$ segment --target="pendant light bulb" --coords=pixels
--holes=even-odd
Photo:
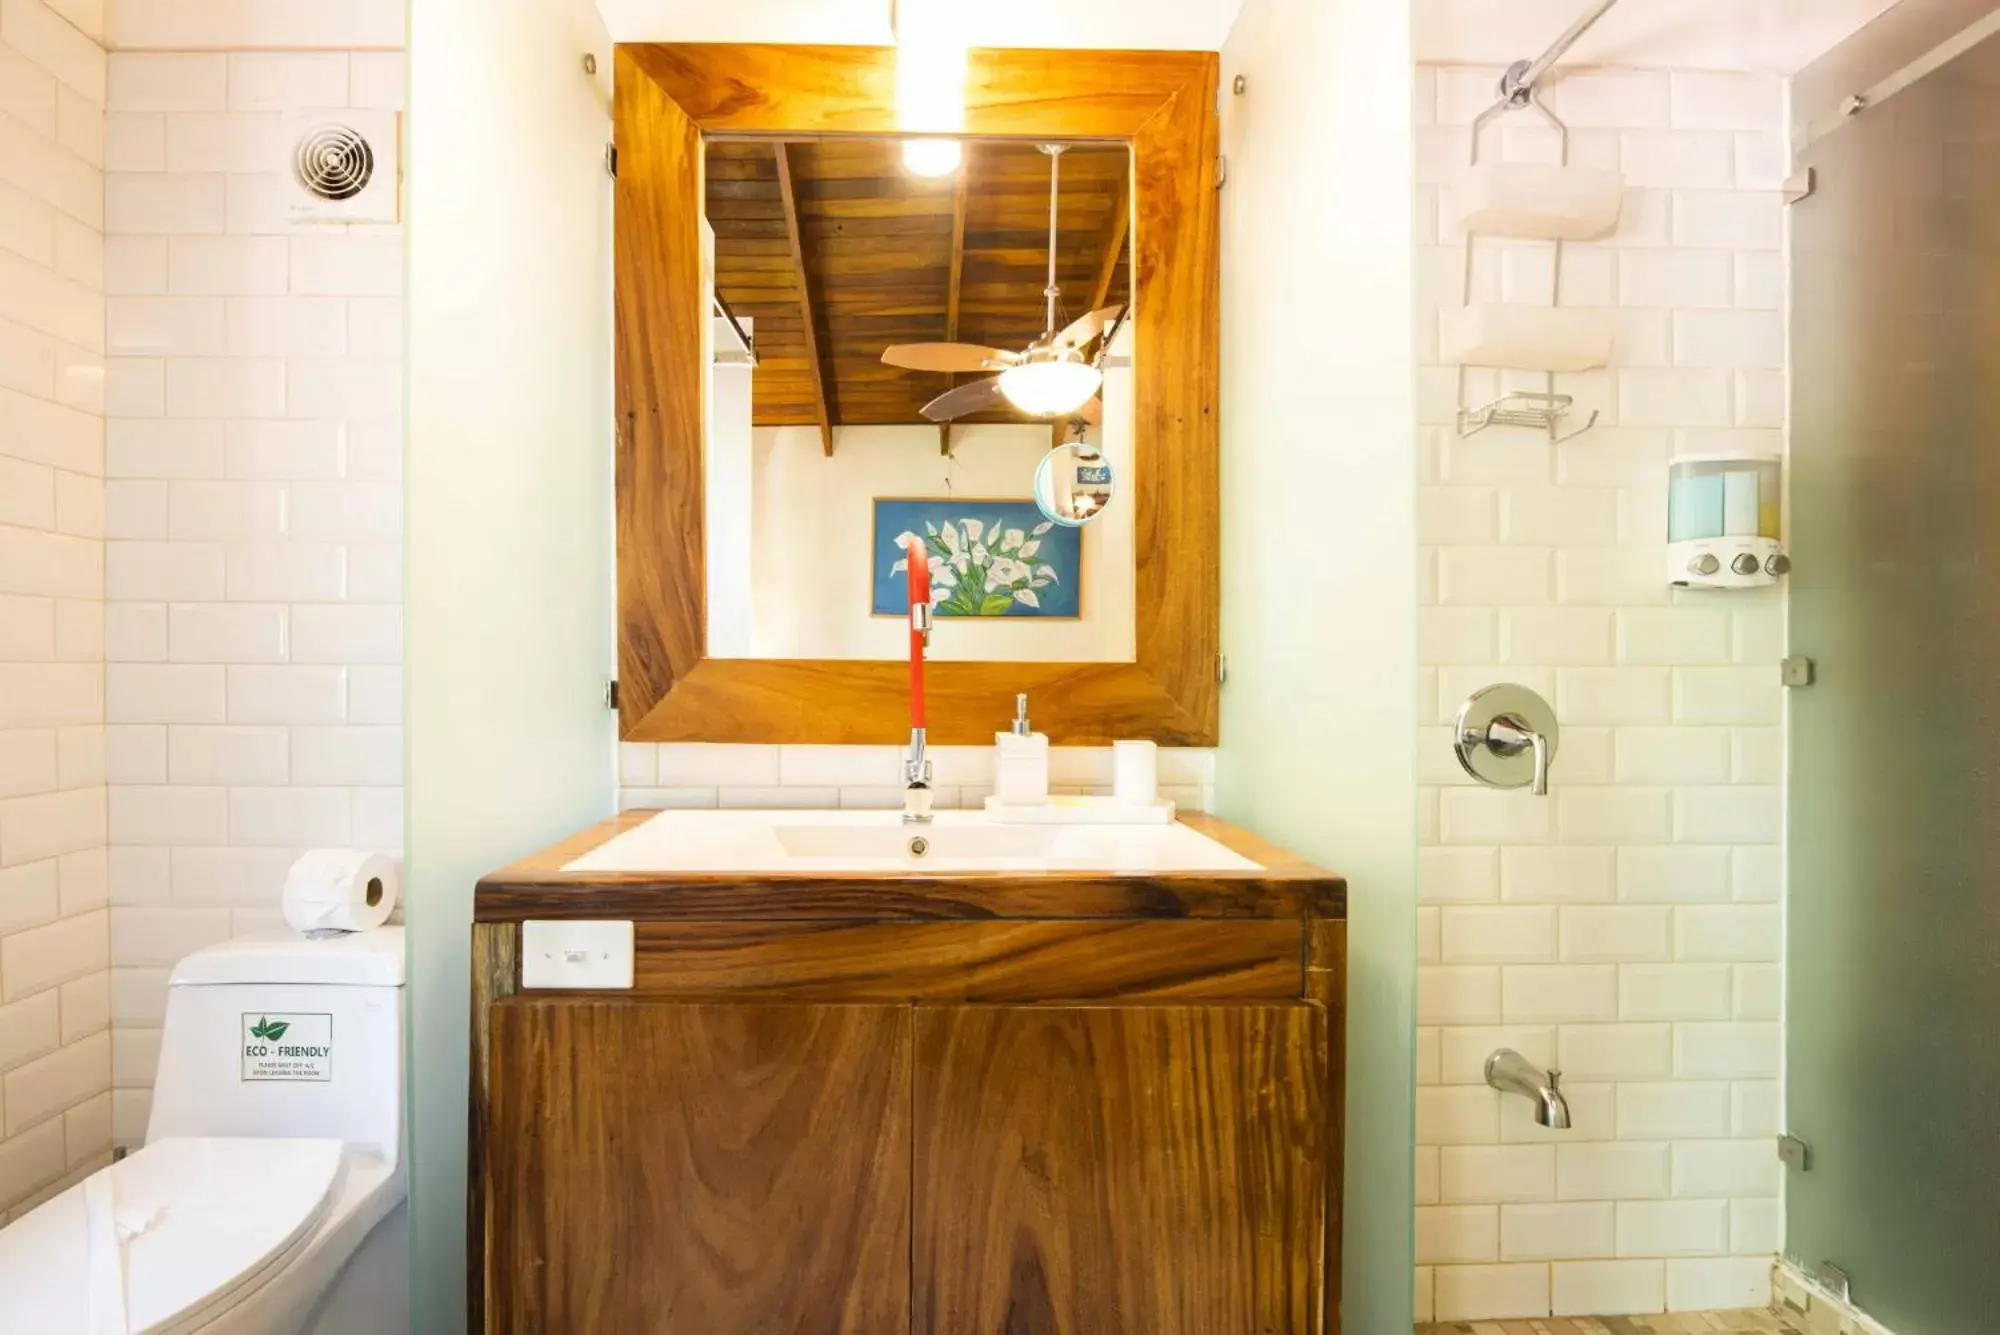
[[[1081,361],[1064,360],[1032,362],[1010,368],[999,375],[1000,393],[1024,414],[1040,417],[1063,416],[1077,411],[1097,393],[1102,383],[1102,374],[1097,368]]]
[[[897,128],[915,137],[903,141],[904,167],[916,176],[943,177],[958,169],[963,153],[956,140],[941,137],[960,133],[965,123],[964,97],[969,55],[955,0],[896,0],[892,7],[892,29],[896,38],[895,97]]]
[[[935,138],[916,138],[903,140],[902,150],[905,169],[917,176],[933,178],[947,176],[959,170],[963,155],[960,143],[957,139]]]

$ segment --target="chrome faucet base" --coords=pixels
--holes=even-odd
[[[923,728],[912,728],[909,752],[904,763],[905,784],[902,822],[906,824],[929,824],[932,820],[933,791],[930,786],[931,766],[926,753],[926,734]]]

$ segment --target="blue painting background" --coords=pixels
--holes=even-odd
[[[1055,579],[1033,588],[1039,607],[1016,602],[997,617],[1074,619],[1080,615],[1081,529],[1052,526],[1032,500],[966,500],[878,498],[873,501],[874,513],[871,577],[873,614],[902,616],[908,611],[906,574],[892,568],[905,554],[896,544],[897,536],[906,531],[926,536],[933,524],[940,529],[970,519],[980,523],[982,545],[996,522],[1002,535],[1018,530],[1025,542],[1039,543],[1029,561],[1053,568]],[[937,610],[939,619],[972,615],[942,605]]]

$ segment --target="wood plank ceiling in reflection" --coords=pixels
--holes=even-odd
[[[716,239],[717,291],[739,319],[753,320],[760,363],[753,376],[753,424],[819,426],[830,453],[833,429],[843,425],[925,423],[920,407],[955,384],[952,377],[885,366],[880,352],[892,343],[957,340],[1019,350],[1044,331],[1049,160],[1029,142],[968,142],[960,172],[931,180],[905,172],[895,141],[833,139],[801,142],[711,141],[706,147],[706,208]],[[1062,157],[1059,268],[1064,321],[1103,304],[1124,303],[1129,291],[1128,150],[1124,145],[1076,145]],[[1000,412],[961,421],[1029,421]]]

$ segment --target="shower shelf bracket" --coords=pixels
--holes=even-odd
[[[1496,426],[1529,428],[1546,432],[1551,443],[1560,443],[1589,431],[1601,415],[1594,411],[1584,426],[1565,433],[1559,428],[1574,406],[1574,397],[1556,392],[1555,373],[1548,372],[1543,392],[1512,391],[1478,408],[1468,405],[1468,368],[1462,361],[1458,368],[1457,434],[1464,439]],[[1470,165],[1478,167],[1482,134],[1494,119],[1518,109],[1532,109],[1557,133],[1561,166],[1569,163],[1569,127],[1543,104],[1534,85],[1508,87],[1503,83],[1500,99],[1478,117],[1471,128]],[[1472,305],[1474,262],[1478,239],[1477,232],[1467,232],[1461,296],[1464,308]],[[1550,307],[1561,308],[1563,240],[1554,239]]]
[[[1499,426],[1527,428],[1545,432],[1552,443],[1562,443],[1589,430],[1598,422],[1599,412],[1593,411],[1584,425],[1566,433],[1560,432],[1560,425],[1573,409],[1573,396],[1554,393],[1518,391],[1510,393],[1480,408],[1460,408],[1457,417],[1459,438],[1468,438],[1492,427]]]
[[[1499,81],[1496,101],[1474,119],[1470,135],[1470,166],[1478,168],[1482,136],[1491,123],[1515,111],[1532,110],[1557,133],[1560,166],[1569,167],[1570,128],[1540,100],[1541,81],[1569,49],[1620,0],[1593,0],[1589,8],[1537,59],[1514,62]],[[1468,366],[1462,361],[1458,368],[1457,434],[1464,439],[1496,426],[1543,430],[1553,444],[1567,441],[1591,430],[1601,415],[1595,410],[1581,427],[1565,432],[1560,427],[1575,407],[1573,396],[1557,393],[1555,371],[1547,371],[1543,392],[1511,391],[1478,408],[1468,405]],[[1478,232],[1467,230],[1461,306],[1469,310],[1473,303],[1474,265]],[[1561,309],[1564,242],[1559,233],[1552,237],[1554,249],[1549,307]]]

